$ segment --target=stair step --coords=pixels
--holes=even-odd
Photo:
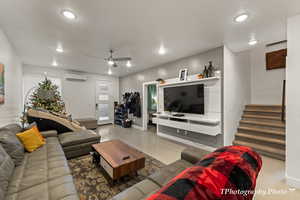
[[[255,144],[247,142],[239,141],[240,140],[236,140],[232,143],[235,145],[247,146],[252,148],[259,153],[263,155],[270,156],[268,157],[276,158],[281,160],[285,160],[285,150],[283,150],[276,148],[270,147],[263,145]]]
[[[245,109],[246,112],[256,112],[271,113],[281,113],[281,110],[270,110],[256,109]]]
[[[272,120],[277,121],[281,121],[281,117],[269,116],[255,115],[248,114],[244,114],[243,116],[242,114],[242,118],[248,118],[261,119]]]
[[[245,106],[254,107],[276,107],[281,108],[282,106],[281,105],[277,105],[263,104],[249,104]]]
[[[239,132],[242,131],[249,131],[263,133],[272,134],[276,135],[285,136],[285,131],[279,130],[269,130],[260,128],[256,128],[250,127],[241,126],[239,127],[238,128]]]
[[[265,111],[255,110],[251,109],[253,110],[244,110],[244,113],[242,114],[251,115],[255,115],[266,116],[281,117],[281,112],[277,111]]]
[[[281,111],[282,107],[281,105],[265,105],[253,104],[249,104],[251,105],[246,105],[245,108],[248,109],[253,109],[268,110],[277,110]]]
[[[257,140],[262,142],[271,143],[282,145],[285,145],[285,140],[282,139],[272,138],[261,136],[253,135],[242,133],[237,133],[236,136],[238,137],[245,138],[253,140]]]
[[[265,122],[259,121],[243,120],[243,119],[239,122],[242,123],[254,125],[264,126],[271,127],[285,128],[285,124],[284,123],[280,121],[274,122]]]

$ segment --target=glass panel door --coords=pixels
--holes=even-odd
[[[113,121],[113,100],[111,96],[112,91],[111,88],[111,82],[107,81],[97,81],[96,84],[96,115],[98,123],[98,125],[106,124],[114,122]]]

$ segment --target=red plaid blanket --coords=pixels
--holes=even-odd
[[[174,178],[164,187],[147,199],[150,200],[192,200],[196,199],[203,200],[251,200],[253,197],[256,184],[256,179],[261,168],[262,164],[261,157],[249,147],[241,146],[229,146],[218,149],[214,152],[209,154],[194,166],[185,170]]]

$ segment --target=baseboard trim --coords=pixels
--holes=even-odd
[[[212,152],[216,150],[217,148],[202,144],[197,143],[187,140],[173,136],[169,135],[159,132],[157,132],[157,135],[161,137],[167,138],[168,139],[173,140],[177,142],[192,146],[198,148],[206,150]]]
[[[293,178],[288,176],[286,176],[286,180],[288,185],[296,188],[300,188],[300,179]]]
[[[133,128],[143,131],[144,131],[143,127],[136,125],[133,124],[132,127]]]

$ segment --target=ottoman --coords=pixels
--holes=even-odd
[[[80,118],[82,119],[77,119],[75,120],[81,124],[79,125],[86,127],[88,129],[97,129],[98,127],[97,120],[93,118]]]
[[[100,142],[101,136],[97,133],[93,131],[89,130],[80,130],[82,131],[68,132],[59,134],[58,137],[65,154],[66,158],[69,159],[76,157],[77,157],[88,154],[93,151],[92,150],[91,144],[96,144]]]

